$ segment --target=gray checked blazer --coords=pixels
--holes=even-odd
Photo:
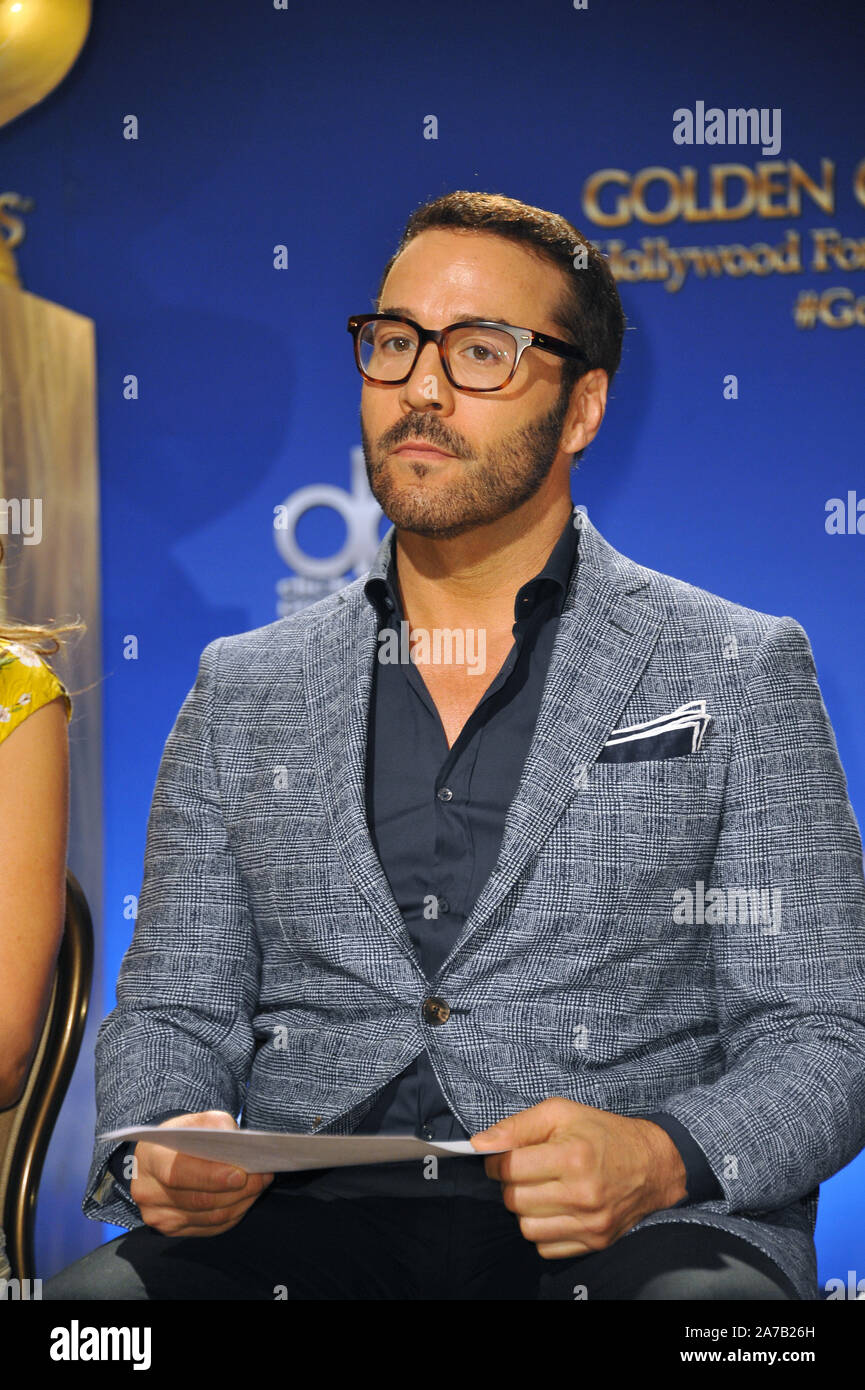
[[[382,1088],[425,1048],[454,1113],[470,1133],[554,1095],[632,1117],[662,1109],[680,1120],[699,1143],[719,1181],[724,1198],[653,1213],[633,1229],[683,1220],[723,1229],[751,1241],[786,1270],[804,1299],[818,1298],[814,1232],[819,1184],[852,1160],[865,1142],[865,894],[861,841],[805,632],[793,618],[764,615],[637,564],[617,552],[586,518],[524,772],[508,814],[497,863],[435,980],[426,981],[368,834],[364,799],[366,717],[377,645],[377,618],[363,591],[365,576],[294,616],[209,643],[166,743],[153,796],[136,926],[119,974],[116,1006],[100,1026],[96,1049],[97,1134],[175,1111],[227,1110],[249,1127],[325,1133],[352,1133]],[[667,755],[612,762],[600,755],[612,731],[659,718],[694,700],[712,718],[698,751]],[[106,1168],[111,1144],[97,1139],[82,1209],[87,1216],[130,1227],[143,1223]],[[444,1026],[425,1023],[421,1003],[433,993],[453,1009]],[[389,530],[370,573],[384,574],[395,531]]]

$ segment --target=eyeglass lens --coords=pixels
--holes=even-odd
[[[466,325],[451,330],[446,341],[446,357],[449,370],[457,385],[472,389],[501,386],[510,374],[517,351],[517,342],[507,331]],[[418,335],[411,326],[398,320],[375,320],[364,325],[359,334],[359,354],[364,373],[381,382],[400,380],[411,370],[417,353]]]

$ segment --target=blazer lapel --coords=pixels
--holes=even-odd
[[[613,549],[587,519],[580,533],[577,565],[565,601],[551,657],[535,731],[518,789],[507,816],[497,863],[468,916],[462,932],[439,974],[513,887],[531,856],[535,855],[578,790],[580,776],[589,772],[645,668],[663,625],[663,618],[646,602],[651,582],[645,571]]]
[[[645,571],[613,549],[586,518],[579,540],[578,561],[560,618],[535,731],[517,793],[508,812],[497,864],[476,902],[451,953],[439,972],[502,900],[551,831],[577,789],[580,770],[594,762],[626,704],[655,646],[663,620],[646,600],[650,581]],[[337,606],[309,627],[304,641],[304,688],[318,778],[331,834],[351,878],[422,978],[416,953],[371,840],[366,821],[365,778],[368,710],[377,641],[377,618],[363,591],[367,574],[337,595]],[[384,538],[369,575],[386,573],[393,527]]]
[[[326,810],[331,836],[352,880],[423,980],[422,970],[409,934],[368,832],[365,789],[368,711],[377,643],[377,617],[362,588],[372,574],[386,574],[392,528],[384,538],[369,573],[337,594],[337,606],[308,628],[304,644],[303,683],[320,792]]]

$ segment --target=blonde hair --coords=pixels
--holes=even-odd
[[[50,624],[30,624],[7,618],[0,618],[0,640],[28,645],[37,655],[44,657],[56,654],[60,650],[61,642],[57,634],[86,631],[87,624],[78,619],[73,622],[57,622]],[[3,546],[0,540],[0,564],[3,557]]]

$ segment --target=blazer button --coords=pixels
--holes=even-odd
[[[423,1017],[428,1024],[435,1025],[442,1024],[448,1021],[451,1012],[450,1007],[445,1000],[437,997],[429,997],[424,1002],[422,1008]]]

